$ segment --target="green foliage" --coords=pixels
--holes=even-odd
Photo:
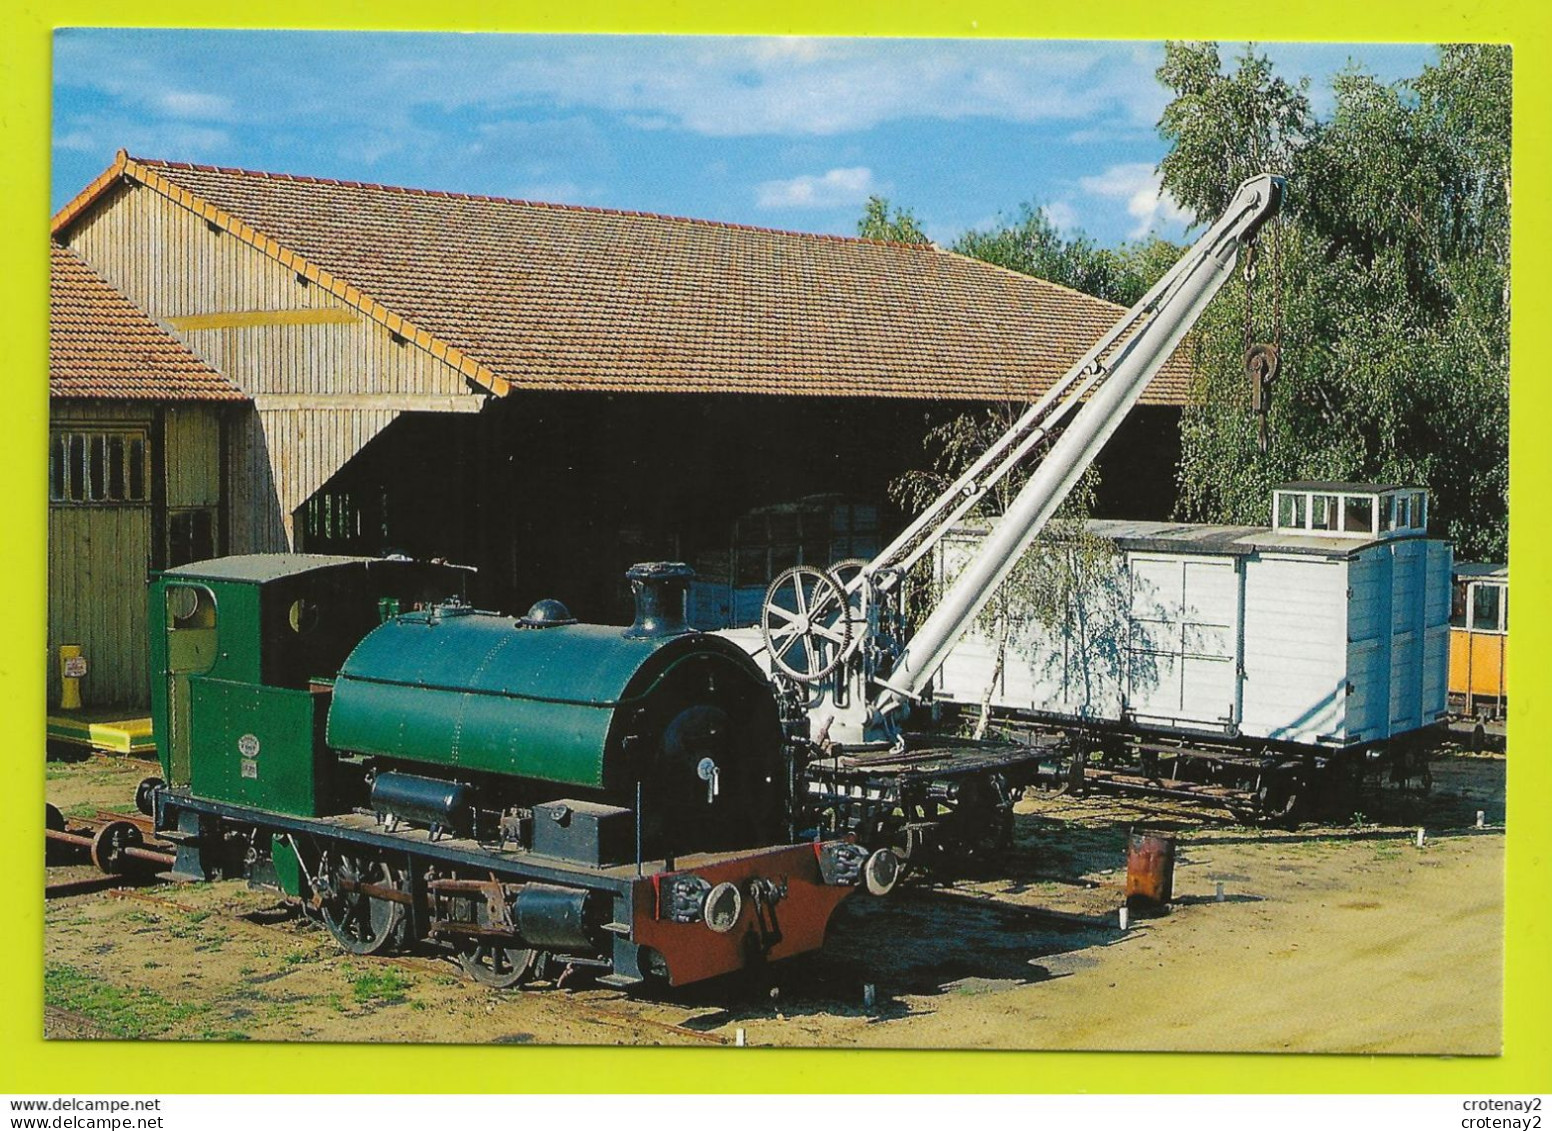
[[[405,1001],[407,992],[413,985],[413,981],[391,965],[364,969],[353,969],[347,972],[347,978],[350,982],[354,1001],[359,1004],[397,1004]]]
[[[993,644],[997,654],[990,683],[984,693],[989,696],[1003,669],[1006,653],[1032,625],[1049,631],[1083,634],[1086,607],[1081,598],[1105,572],[1115,553],[1114,544],[1090,534],[1085,523],[1093,508],[1099,481],[1097,469],[1091,467],[1079,480],[1050,521],[977,616],[975,630]],[[890,484],[891,497],[906,511],[919,511],[947,490],[965,470],[1012,427],[1027,405],[1004,403],[960,414],[929,430],[923,443],[932,460],[930,468],[909,470]],[[1004,513],[1029,478],[1036,460],[1008,473],[966,518],[992,520]],[[940,597],[922,577],[909,591],[927,605]],[[984,703],[976,736],[983,734],[988,716]],[[910,610],[918,620],[926,608]],[[925,560],[917,570],[927,573]]]
[[[1167,42],[1164,63],[1156,73],[1160,83],[1175,94],[1159,121],[1159,132],[1173,147],[1160,164],[1162,186],[1201,223],[1213,221],[1223,212],[1239,183],[1261,172],[1288,173],[1295,153],[1312,126],[1306,79],[1294,86],[1272,75],[1270,61],[1248,45],[1231,74],[1223,73],[1216,43]]]
[[[1249,298],[1250,335],[1257,340],[1281,339],[1283,366],[1273,391],[1269,452],[1259,452],[1243,364],[1248,300],[1242,279],[1228,286],[1193,335],[1198,385],[1183,422],[1180,510],[1184,518],[1265,524],[1271,485],[1291,478],[1420,482],[1433,491],[1435,531],[1455,540],[1458,557],[1503,560],[1507,547],[1510,59],[1506,47],[1448,47],[1420,77],[1390,86],[1351,71],[1334,82],[1335,109],[1325,122],[1295,121],[1289,87],[1268,78],[1264,60],[1247,54],[1234,75],[1206,74],[1217,53],[1210,45],[1171,45],[1161,76],[1177,94],[1160,125],[1177,146],[1163,165],[1164,187],[1200,215],[1250,170],[1254,154],[1271,153],[1267,166],[1290,179],[1286,216],[1263,233],[1259,273]]]
[[[892,209],[888,201],[883,197],[871,196],[866,203],[863,217],[858,223],[858,234],[865,238],[911,244],[927,244],[931,242],[922,229],[915,215],[908,209]]]
[[[969,230],[952,245],[956,252],[1129,307],[1180,257],[1181,248],[1155,237],[1113,250],[1100,247],[1082,233],[1063,238],[1044,210],[1025,203],[1012,221],[990,231]]]
[[[143,1039],[162,1035],[200,1012],[202,1007],[195,1004],[173,1002],[148,989],[119,987],[102,981],[90,973],[66,964],[49,963],[44,970],[44,1000],[48,1005],[80,1014],[111,1036],[128,1039]]]

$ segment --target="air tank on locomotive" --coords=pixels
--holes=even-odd
[[[628,809],[639,814],[639,850],[650,858],[787,841],[790,777],[776,704],[765,676],[742,650],[720,638],[691,631],[683,620],[684,593],[692,571],[679,563],[646,563],[628,571],[636,599],[636,621],[627,629],[577,623],[557,601],[541,601],[520,619],[448,604],[391,618],[367,635],[350,654],[334,683],[327,733],[329,746],[374,760],[371,806],[387,816],[479,834],[515,812],[533,812],[532,821],[565,819],[542,803],[559,796]]]

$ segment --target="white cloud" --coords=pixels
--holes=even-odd
[[[875,190],[872,172],[868,167],[835,168],[821,175],[804,175],[789,179],[763,182],[756,187],[756,203],[761,208],[790,208],[851,206],[863,203]]]
[[[1160,186],[1158,177],[1151,163],[1141,162],[1112,165],[1099,175],[1080,178],[1080,185],[1084,192],[1103,199],[1124,202],[1127,213],[1137,222],[1128,235],[1129,240],[1142,238],[1161,224],[1189,223],[1191,218]]]
[[[132,117],[84,115],[76,118],[54,140],[55,147],[64,151],[101,154],[105,163],[120,146],[135,154],[177,153],[181,159],[197,161],[217,161],[225,159],[232,146],[232,136],[223,129],[180,122],[148,122]]]
[[[1120,43],[855,39],[193,32],[163,33],[88,31],[56,36],[56,81],[67,86],[92,88],[125,105],[167,116],[275,123],[318,117],[387,124],[411,120],[422,110],[564,111],[594,109],[619,114],[641,128],[677,128],[707,136],[829,136],[907,119],[961,120],[978,117],[1017,122],[1098,120],[1120,127],[1151,126],[1162,103],[1149,66],[1139,67],[1134,57],[1160,48]]]
[[[150,100],[155,107],[172,118],[187,119],[229,120],[232,116],[233,107],[230,99],[223,96],[190,91],[168,89],[154,94]]]
[[[1077,211],[1071,203],[1064,201],[1059,201],[1042,206],[1044,213],[1054,227],[1063,234],[1071,234],[1082,226]]]

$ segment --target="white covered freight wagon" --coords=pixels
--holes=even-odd
[[[1104,520],[1091,520],[1087,573],[1054,626],[1011,614],[1006,634],[979,629],[956,646],[938,675],[934,691],[940,701],[992,706],[1046,719],[1227,739],[1343,749],[1369,746],[1428,726],[1445,716],[1452,552],[1449,542],[1427,537],[1428,493],[1413,487],[1309,482],[1285,484],[1274,492],[1271,528]],[[966,524],[944,541],[934,561],[935,583],[950,581],[987,529]]]

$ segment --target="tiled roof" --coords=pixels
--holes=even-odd
[[[57,243],[51,246],[49,384],[51,398],[191,400],[246,400],[245,395],[204,363],[98,275],[73,252]]]
[[[352,303],[456,363],[483,385],[572,390],[699,392],[1028,400],[1050,386],[1118,318],[1121,308],[1083,294],[932,247],[777,231],[710,222],[120,157],[119,172],[170,196],[304,273],[315,275]],[[1177,353],[1144,392],[1143,403],[1185,404],[1189,369]],[[54,219],[58,233],[118,177],[106,175]]]

